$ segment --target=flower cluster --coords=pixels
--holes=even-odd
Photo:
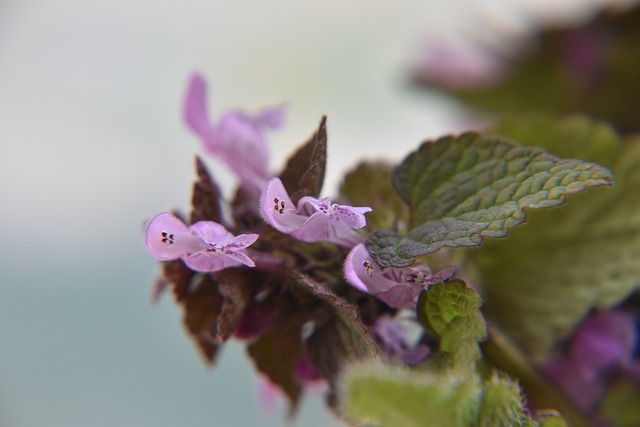
[[[312,337],[321,336],[335,314],[326,307],[319,310],[316,302],[301,297],[292,288],[291,275],[299,277],[313,289],[315,277],[331,278],[335,286],[322,292],[331,294],[335,309],[343,311],[356,322],[351,327],[361,328],[362,339],[374,346],[391,360],[412,365],[419,363],[429,356],[431,348],[420,340],[420,328],[414,320],[418,333],[410,335],[396,318],[390,315],[395,309],[415,307],[419,293],[430,285],[447,280],[456,271],[449,267],[433,275],[427,265],[417,264],[407,268],[380,268],[364,246],[368,212],[373,212],[371,207],[340,204],[318,195],[319,189],[295,188],[296,183],[310,170],[275,174],[269,170],[266,131],[278,128],[284,120],[284,107],[268,108],[257,114],[234,111],[225,113],[216,124],[210,122],[206,99],[206,81],[197,73],[189,80],[184,105],[184,118],[189,128],[199,137],[206,152],[225,164],[237,177],[240,184],[236,199],[230,205],[234,220],[227,222],[221,209],[202,204],[219,203],[219,194],[201,162],[197,163],[200,188],[192,201],[199,220],[188,225],[172,213],[162,212],[147,222],[145,233],[146,245],[153,256],[163,262],[163,276],[154,290],[154,300],[169,286],[184,307],[186,327],[207,359],[213,361],[219,345],[231,336],[248,343],[250,354],[261,372],[264,402],[272,401],[276,390],[283,391],[294,403],[299,387],[326,390],[335,373],[322,368],[312,356]],[[367,323],[362,324],[349,301],[368,301]],[[327,150],[317,135],[326,135],[323,119],[309,151]],[[273,348],[273,339],[287,356],[278,356],[275,371],[270,368],[275,359],[268,349]],[[309,168],[318,167],[317,157],[311,156]],[[228,277],[236,277],[230,286],[223,283]],[[325,245],[308,245],[321,242]]]
[[[295,205],[279,177],[269,177],[267,144],[263,131],[281,126],[284,116],[284,107],[269,108],[256,115],[250,115],[240,111],[233,111],[224,115],[216,126],[210,123],[206,101],[206,81],[197,73],[190,78],[185,101],[184,116],[189,128],[200,137],[207,152],[221,160],[239,177],[242,187],[252,192],[259,191],[259,210],[264,221],[277,230],[304,242],[329,242],[352,249],[344,264],[346,280],[358,290],[374,295],[395,309],[415,305],[418,294],[431,284],[441,282],[451,277],[456,270],[449,268],[433,275],[428,266],[420,264],[404,269],[381,269],[369,255],[363,244],[364,238],[357,230],[366,227],[366,213],[371,211],[371,207],[356,207],[332,203],[329,198],[304,196]],[[240,265],[255,267],[255,261],[244,251],[257,240],[259,235],[254,233],[235,236],[220,224],[210,221],[201,221],[187,227],[181,220],[168,213],[160,213],[147,223],[145,238],[150,251],[159,261],[181,259],[194,271],[213,272]]]

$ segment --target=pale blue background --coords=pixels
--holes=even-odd
[[[463,34],[497,39],[485,30],[495,26],[513,37],[532,25],[530,14],[556,17],[580,1],[555,2],[552,14],[537,1],[457,1],[413,0],[303,2],[294,0],[266,1],[40,0],[3,0],[0,9],[0,426],[253,426],[284,425],[283,410],[266,417],[259,410],[256,378],[240,344],[228,344],[216,369],[206,369],[182,330],[179,311],[168,297],[155,307],[149,304],[149,289],[157,264],[143,247],[142,234],[143,221],[161,210],[188,207],[193,157],[201,149],[181,122],[180,109],[185,82],[191,70],[201,70],[211,82],[210,104],[214,116],[231,107],[257,108],[286,101],[290,108],[285,128],[271,137],[274,169],[282,164],[287,153],[310,133],[323,113],[329,116],[329,169],[325,195],[334,193],[341,173],[359,158],[401,157],[425,138],[465,127],[465,118],[456,103],[434,94],[407,91],[404,73],[418,58],[425,39]],[[317,396],[304,402],[298,426],[336,425]],[[219,163],[207,161],[228,193],[233,180]]]

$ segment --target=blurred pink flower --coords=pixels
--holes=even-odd
[[[487,47],[468,41],[441,41],[430,43],[424,51],[424,55],[419,63],[417,73],[420,78],[433,84],[453,89],[466,89],[487,86],[497,82],[502,78],[506,70],[505,60]]]
[[[191,130],[201,138],[205,150],[222,161],[236,174],[244,188],[256,194],[263,188],[270,176],[268,169],[269,155],[267,144],[264,134],[267,130],[279,128],[284,121],[285,109],[284,105],[268,108],[254,115],[250,115],[242,111],[229,111],[222,116],[217,124],[212,124],[209,118],[206,99],[207,91],[206,82],[200,74],[193,74],[190,79],[186,94],[184,106],[184,118]]]
[[[571,338],[567,353],[561,357],[546,364],[542,369],[581,409],[586,410],[592,409],[601,396],[605,388],[605,379],[603,374],[609,369],[618,368],[632,373],[635,366],[633,359],[633,351],[637,337],[634,317],[627,313],[614,310],[592,314],[582,323]]]
[[[400,358],[405,364],[414,365],[419,363],[426,359],[431,353],[431,349],[424,343],[411,344],[408,339],[407,332],[394,318],[387,314],[382,314],[370,327],[372,333],[376,339],[381,345],[386,354],[392,358]]]

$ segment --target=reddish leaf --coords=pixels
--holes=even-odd
[[[177,302],[181,302],[185,298],[188,293],[191,281],[195,273],[184,264],[182,260],[176,260],[172,261],[161,262],[162,273],[164,280],[170,285],[175,298]]]
[[[218,349],[218,345],[212,332],[216,330],[216,326],[222,305],[222,297],[218,291],[216,281],[209,275],[205,275],[188,294],[183,301],[184,315],[184,323],[191,337],[195,340],[198,347],[205,359],[206,363],[212,364]]]
[[[244,313],[248,305],[252,302],[259,276],[253,272],[246,269],[227,269],[218,274],[218,290],[222,296],[222,304],[217,324],[217,338],[220,342],[224,342],[231,337],[243,318]]]
[[[190,221],[192,224],[199,221],[214,221],[220,223],[222,222],[222,212],[220,204],[221,193],[218,187],[213,181],[204,164],[200,158],[196,156],[196,171],[197,179],[194,183],[193,187],[192,202],[192,209],[190,217]]]
[[[353,361],[372,357],[378,355],[379,351],[367,328],[362,321],[357,307],[338,296],[324,285],[301,273],[297,272],[294,274],[299,283],[331,307],[336,315],[326,322],[318,327],[308,341],[308,348],[310,359],[325,378],[332,380],[340,371],[345,364]]]
[[[285,168],[280,177],[286,190],[291,196],[293,202],[296,203],[302,196],[319,196],[324,179],[326,163],[327,136],[326,129],[326,116],[323,116],[317,130],[305,144],[289,159]]]
[[[279,387],[288,398],[290,406],[290,416],[295,413],[301,393],[301,386],[295,374],[295,369],[301,350],[301,332],[300,325],[282,324],[263,335],[247,347],[248,354],[254,362],[256,369],[268,377],[271,382]]]

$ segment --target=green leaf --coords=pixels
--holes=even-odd
[[[194,223],[200,221],[214,221],[220,223],[222,222],[222,212],[220,204],[221,193],[217,185],[213,181],[204,164],[200,158],[196,156],[196,169],[197,179],[194,183],[193,187],[192,202],[192,209],[189,222]]]
[[[523,397],[519,386],[516,382],[504,375],[493,372],[489,380],[484,383],[481,407],[477,427],[499,427],[532,426],[533,424],[530,419],[523,417]]]
[[[563,158],[578,158],[585,161],[595,162],[608,168],[612,167],[619,148],[619,138],[612,126],[603,121],[598,121],[581,114],[575,114],[559,117],[557,115],[537,112],[533,113],[512,114],[501,116],[497,121],[487,132],[507,136],[523,145],[536,146],[541,147],[553,154]]]
[[[286,190],[291,196],[293,202],[296,203],[303,196],[319,196],[323,184],[326,165],[327,134],[326,129],[326,116],[323,116],[317,130],[309,139],[288,161],[280,177]]]
[[[476,290],[467,286],[462,280],[456,279],[447,282],[434,285],[421,294],[417,306],[417,315],[420,322],[434,332],[440,340],[440,347],[438,352],[430,358],[428,364],[437,365],[437,370],[453,370],[457,373],[475,371],[474,362],[480,358],[480,351],[478,342],[484,339],[487,334],[485,321],[480,309],[482,302],[480,297]]]
[[[369,361],[350,366],[343,374],[341,388],[341,411],[351,423],[364,426],[393,427],[397,426],[418,427],[466,427],[470,426],[487,427],[535,427],[539,425],[530,418],[523,404],[524,400],[519,384],[505,375],[494,371],[488,380],[482,382],[477,375],[460,375],[453,374],[441,375],[428,372],[384,365],[377,361]],[[553,420],[563,421],[561,417],[554,417]]]
[[[408,224],[409,214],[408,207],[398,196],[391,184],[392,165],[381,162],[374,163],[364,162],[347,174],[341,186],[340,193],[347,198],[347,203],[354,206],[368,206],[374,210],[367,214],[367,229],[386,229],[405,230]]]
[[[584,141],[597,147],[584,146],[583,150],[591,155],[597,152],[600,159],[613,155],[612,168],[616,176],[616,184],[608,191],[598,191],[577,198],[565,208],[546,212],[532,212],[526,226],[517,228],[507,241],[488,242],[479,250],[469,251],[468,256],[478,269],[480,282],[485,290],[487,315],[506,332],[536,361],[544,360],[552,347],[565,339],[592,308],[605,309],[617,304],[640,285],[640,200],[640,138],[620,142],[607,152],[601,148],[612,144],[595,140]],[[575,144],[561,149],[579,156],[580,147]],[[565,134],[569,128],[561,124],[551,128]],[[562,141],[559,137],[550,139]]]
[[[493,136],[485,136],[475,133],[466,133],[456,137],[448,136],[433,142],[426,142],[415,152],[409,155],[394,172],[393,181],[398,193],[410,207],[415,226],[406,237],[395,237],[389,232],[374,232],[367,238],[366,247],[381,267],[410,265],[415,257],[433,252],[443,247],[479,246],[485,237],[505,237],[510,229],[525,222],[527,217],[524,209],[536,209],[552,207],[564,203],[567,196],[595,187],[610,185],[613,178],[608,170],[598,165],[572,159],[561,159],[540,149],[520,146],[511,141]]]
[[[351,366],[344,374],[341,399],[342,412],[348,420],[362,426],[397,427],[423,427],[427,426],[444,427],[471,426],[478,417],[481,394],[481,386],[476,378],[460,378],[453,376],[439,376],[404,368],[387,366],[374,362]]]

